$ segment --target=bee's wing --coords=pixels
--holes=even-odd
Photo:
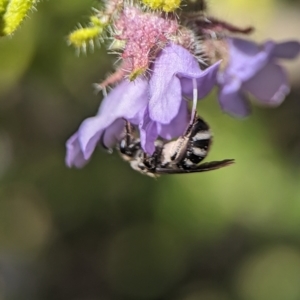
[[[235,162],[234,159],[227,159],[220,161],[216,161],[204,163],[199,165],[194,168],[187,170],[183,169],[161,168],[156,168],[155,173],[158,174],[176,174],[193,173],[209,171],[221,168],[232,164]]]

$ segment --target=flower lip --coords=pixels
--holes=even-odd
[[[74,134],[67,140],[66,145],[66,150],[67,148],[65,162],[68,167],[70,167],[74,166],[78,168],[82,168],[87,162],[83,156],[83,155],[78,139],[78,131]]]
[[[141,110],[144,110],[147,104],[147,88],[148,82],[144,79],[137,79],[136,81],[132,82],[125,80],[115,87],[104,100],[101,105],[98,114],[94,117],[86,119],[79,128],[79,140],[83,154],[85,159],[89,159],[93,152],[99,140],[106,129],[114,123],[118,119],[124,118],[133,123],[137,123],[140,121],[135,119]],[[117,136],[122,132],[115,132],[114,134]],[[120,126],[116,126],[115,128],[120,128]],[[109,140],[107,136],[105,140]]]
[[[263,104],[271,106],[277,106],[282,103],[282,102],[290,90],[286,73],[282,67],[278,65],[273,63],[269,63],[252,78],[243,84],[243,90],[247,91],[257,98]]]
[[[124,123],[123,118],[128,120],[134,124],[139,124],[140,120],[148,102],[148,82],[144,79],[138,79],[133,82],[126,80],[122,81],[119,85],[114,88],[102,102],[96,116],[88,118],[81,124],[77,132],[69,138],[66,145],[67,149],[66,158],[66,164],[69,166],[82,167],[90,158],[100,140],[101,140],[105,147],[111,147],[118,139],[124,127]]]

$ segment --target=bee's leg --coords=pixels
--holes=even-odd
[[[132,138],[133,129],[132,126],[128,120],[125,120],[125,135],[126,143],[127,147],[131,144]]]
[[[196,109],[191,113],[191,121],[185,131],[183,135],[176,140],[173,144],[171,149],[170,154],[171,161],[175,162],[180,160],[184,155],[186,151],[194,126],[198,118],[197,112]]]
[[[198,91],[197,82],[195,78],[192,79],[193,87],[193,101],[191,115],[190,123],[188,124],[192,125],[195,121],[195,118],[197,114],[197,105],[198,95]]]
[[[135,154],[136,148],[136,143],[133,143],[133,128],[131,124],[128,120],[124,119],[125,121],[125,134],[124,138],[120,141],[119,145],[119,149],[121,153],[126,155],[128,156],[132,156],[134,152]]]

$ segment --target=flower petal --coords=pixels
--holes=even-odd
[[[102,138],[102,143],[105,148],[110,148],[114,146],[120,139],[120,138],[125,126],[125,123],[123,119],[117,119],[109,126],[107,128],[104,132]]]
[[[65,161],[67,166],[70,167],[74,166],[78,168],[80,168],[84,166],[88,161],[84,158],[83,153],[82,153],[78,138],[78,132],[74,134],[67,140],[66,145],[66,154]]]
[[[182,135],[187,127],[190,120],[190,114],[188,109],[188,105],[187,101],[182,100],[181,103],[179,111],[176,117],[168,124],[163,125],[158,123],[157,126],[159,136],[160,136],[165,139],[169,140],[175,138],[176,138]]]
[[[149,115],[152,120],[164,124],[168,124],[177,114],[180,107],[182,97],[181,84],[180,80],[175,75],[180,74],[189,78],[196,78],[201,77],[202,73],[197,61],[191,53],[181,46],[171,43],[170,42],[159,54],[154,62],[152,75],[149,83],[150,87]]]
[[[198,95],[198,99],[201,99],[205,97],[212,89],[215,86],[216,82],[217,72],[218,72],[221,61],[214,64],[203,71],[199,74],[193,77],[186,73],[178,72],[177,75],[180,79],[181,84],[182,92],[183,95],[189,98],[193,98],[193,84],[192,79],[195,78],[197,83]]]
[[[228,112],[237,115],[247,115],[249,110],[248,105],[244,97],[246,91],[251,93],[262,103],[270,105],[278,105],[283,101],[289,90],[288,80],[283,68],[276,64],[276,59],[281,58],[294,58],[300,53],[300,43],[296,41],[292,41],[280,43],[276,43],[272,41],[267,41],[261,46],[249,41],[233,38],[235,39],[228,39],[229,50],[231,59],[224,72],[219,74],[218,78],[218,82],[221,87],[220,94],[220,103],[223,109]]]
[[[268,63],[271,57],[271,54],[275,45],[274,43],[266,43],[266,47],[262,47],[251,41],[236,38],[227,39],[228,41],[230,56],[230,60],[228,65],[225,71],[229,76],[233,76],[237,77],[241,80],[244,81],[248,80],[252,77]]]
[[[83,154],[85,159],[89,159],[104,131],[106,129],[117,119],[124,118],[130,121],[132,119],[136,122],[136,115],[139,115],[140,111],[144,111],[148,101],[148,82],[144,79],[138,79],[133,82],[130,82],[126,80],[122,82],[111,91],[108,96],[104,99],[96,116],[86,119],[81,125],[79,129],[79,140]],[[118,133],[110,129],[109,133],[113,135],[118,135]],[[105,140],[111,140],[107,135]]]
[[[250,112],[250,107],[248,102],[244,95],[241,91],[241,83],[237,80],[232,80],[230,83],[225,85],[220,88],[219,95],[219,102],[221,107],[224,112],[228,113],[237,117],[246,117]]]
[[[251,79],[243,84],[243,88],[248,91],[252,94],[259,100],[265,104],[273,105],[277,105],[281,104],[287,94],[289,93],[290,89],[288,84],[288,80],[286,74],[281,66],[274,64],[270,63],[258,73]]]
[[[181,88],[180,81],[177,77],[173,75],[167,82],[162,78],[151,86],[154,91],[151,98],[149,102],[149,114],[151,119],[160,123],[164,124],[168,124],[177,114],[180,107],[181,99],[182,99],[181,92]]]
[[[151,120],[150,118],[148,108],[145,113],[144,120],[145,121],[141,122],[139,127],[140,131],[140,136],[141,146],[146,153],[150,155],[154,154],[155,148],[154,142],[156,141],[156,140],[158,136],[157,124],[156,122]]]
[[[297,41],[288,41],[286,42],[278,43],[275,47],[273,51],[273,55],[277,58],[292,59],[296,58],[299,55],[300,51],[300,43]]]

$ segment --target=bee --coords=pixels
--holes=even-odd
[[[199,164],[207,155],[210,149],[212,142],[212,134],[207,123],[195,113],[192,123],[188,127],[183,135],[177,139],[169,142],[158,140],[155,143],[155,150],[153,154],[149,155],[143,151],[139,138],[134,137],[132,125],[127,120],[125,127],[125,136],[119,141],[118,149],[122,157],[126,161],[128,161],[133,169],[145,175],[152,177],[156,177],[162,174],[183,174],[209,171],[221,168],[235,163],[233,159],[227,159],[220,161],[216,161]]]

